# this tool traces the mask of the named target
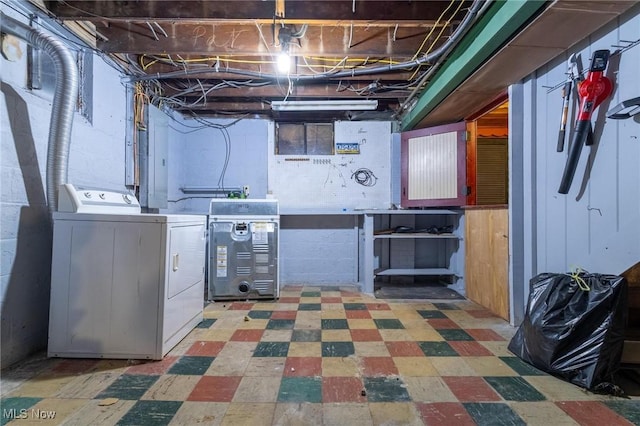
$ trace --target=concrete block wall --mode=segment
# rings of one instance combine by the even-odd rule
[[[1,178],[0,195],[0,250],[1,254],[0,273],[0,304],[1,317],[0,368],[6,367],[32,353],[47,348],[52,229],[49,221],[46,197],[46,160],[52,98],[26,89],[26,54],[18,62],[9,62],[2,56],[0,63],[2,82],[0,97]],[[68,180],[72,184],[124,190],[125,91],[117,72],[94,55],[94,113],[93,124],[75,113],[69,159]],[[21,43],[22,51],[26,53],[26,45]]]
[[[312,284],[333,285],[358,283],[359,279],[358,273],[359,237],[357,215],[286,215],[281,217],[280,246],[280,280],[283,285],[292,284]]]
[[[353,284],[359,281],[359,263],[360,237],[357,222],[358,215],[294,215],[281,216],[280,247],[280,279],[282,284]],[[175,120],[169,122],[169,212],[208,213],[210,194],[193,199],[179,190],[183,187],[217,187],[225,156],[225,140],[220,130],[206,127],[195,130],[202,125],[192,119],[175,116]],[[275,172],[268,167],[273,147],[268,145],[268,140],[273,138],[273,124],[264,120],[243,120],[227,128],[232,148],[225,177],[225,186],[232,187],[250,186],[250,198],[263,198],[267,196],[268,175]],[[342,127],[372,132],[377,139],[372,139],[368,147],[388,165],[391,137],[389,124],[359,122],[355,124],[343,122]],[[317,210],[321,210],[327,207],[316,195],[321,188],[307,187],[296,199],[295,204],[314,203]],[[305,169],[304,176],[309,179],[316,177],[320,183],[326,182],[326,168]],[[381,171],[377,175],[380,179],[376,188],[382,188],[389,198],[389,186],[388,174]],[[230,124],[232,120],[211,120],[213,124],[221,125]],[[382,125],[385,131],[379,131]],[[286,210],[281,203],[281,210]]]
[[[225,131],[203,125],[197,121],[174,113],[174,120],[169,120],[169,202],[168,211],[172,212],[207,213],[209,209],[209,200],[214,196],[205,194],[185,194],[179,189],[185,187],[199,187],[216,188],[225,163],[226,153]],[[249,186],[251,198],[265,198],[267,191],[267,120],[244,119],[226,128],[230,150],[223,186],[240,188],[245,185]],[[236,120],[211,120],[210,123],[217,126],[229,125]]]

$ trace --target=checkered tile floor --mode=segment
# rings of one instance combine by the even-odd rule
[[[18,368],[3,378],[2,424],[25,423],[21,415],[40,424],[100,425],[220,424],[225,425],[520,425],[621,425],[640,424],[640,400],[595,395],[538,371],[513,356],[505,347],[515,330],[479,306],[469,301],[446,302],[379,300],[343,287],[286,287],[278,301],[212,303],[205,309],[205,320],[161,361],[50,359],[31,367],[31,377],[16,384],[11,378],[27,374],[28,368]]]

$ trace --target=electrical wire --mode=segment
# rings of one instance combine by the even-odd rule
[[[353,172],[350,178],[355,180],[355,182],[361,185],[369,187],[374,186],[377,182],[378,179],[370,169],[366,168],[360,168]]]
[[[147,95],[143,86],[141,82],[136,82],[134,85],[134,123],[137,130],[146,130],[144,119],[145,115],[144,113],[145,105],[149,104],[150,100],[149,96]]]
[[[457,14],[462,6],[464,2],[460,0],[458,6],[451,16],[441,27],[440,31],[423,55],[427,55],[430,51],[431,52],[435,45],[437,41],[441,38],[442,34],[446,28],[449,28],[451,21]],[[413,80],[421,67],[416,67],[414,71],[408,80]],[[453,3],[453,0],[452,2],[438,19],[439,21]],[[427,39],[425,39],[423,43],[419,50],[423,47]],[[437,27],[433,25],[432,30]],[[414,56],[414,60],[417,55]]]
[[[429,32],[425,37],[419,48],[417,50],[412,58],[412,60],[414,60],[419,56],[422,49],[435,30],[435,29],[439,24],[441,20],[447,12],[455,2],[457,0],[451,0],[451,1],[447,7],[436,20],[436,21]],[[462,1],[459,2],[462,3]]]
[[[223,138],[225,146],[225,153],[223,165],[218,180],[218,189],[225,190],[224,181],[230,159],[232,143],[228,128],[238,123],[243,118],[239,118],[229,123],[225,124],[214,123],[199,116],[193,112],[191,112],[191,117],[202,126],[190,126],[182,122],[175,119],[172,114],[169,114],[170,119],[184,127],[192,129],[190,132],[182,132],[172,126],[168,126],[172,129],[181,133],[190,133],[208,128],[219,130]]]
[[[431,52],[413,61],[404,62],[383,66],[366,67],[358,69],[339,71],[335,73],[331,73],[315,75],[300,75],[290,76],[297,82],[303,82],[320,81],[345,77],[351,77],[398,71],[418,67],[438,58],[452,46],[457,43],[483,8],[483,5],[490,4],[481,0],[474,0],[474,1],[463,20],[446,42]],[[156,80],[200,74],[209,70],[197,69],[192,70],[142,76],[136,76],[129,78],[132,80]],[[251,77],[256,77],[261,79],[274,81],[283,80],[285,76],[252,71],[244,69],[228,68],[224,72]]]
[[[169,55],[152,55],[144,54],[139,56],[139,64],[144,71],[156,63],[163,63],[175,66],[187,64],[202,65],[203,69],[209,69],[211,66],[205,63],[217,62],[218,60],[230,63],[268,65],[275,65],[278,60],[263,60],[235,59],[227,57],[207,57],[186,59],[182,59],[178,62],[171,59]],[[329,73],[337,69],[344,69],[359,68],[374,63],[393,64],[397,64],[402,62],[384,58],[379,58],[372,61],[370,57],[364,58],[349,58],[348,56],[341,59],[326,57],[317,57],[313,56],[309,57],[300,55],[306,67],[311,70],[314,68],[326,68],[327,65],[319,64],[309,64],[309,60],[314,60],[328,62],[338,62],[329,70],[323,72]],[[341,65],[348,62],[358,62],[360,65],[351,66]],[[146,63],[145,59],[153,59]]]

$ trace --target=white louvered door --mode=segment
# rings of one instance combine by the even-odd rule
[[[465,204],[466,190],[465,178],[466,174],[466,123],[456,123],[456,124],[424,129],[403,133],[401,143],[402,169],[402,186],[401,201],[402,207],[457,206]]]

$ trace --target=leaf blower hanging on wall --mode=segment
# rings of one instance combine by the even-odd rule
[[[595,109],[612,93],[613,84],[604,74],[610,54],[609,50],[596,50],[593,55],[589,72],[583,81],[579,81],[578,74],[574,75],[575,65],[575,58],[573,54],[569,60],[569,79],[578,83],[579,109],[574,132],[558,193],[567,194],[571,186],[579,160],[583,144],[592,145],[592,137],[591,118]],[[570,95],[571,86],[568,80],[563,91],[564,102],[567,103]],[[560,137],[562,141],[558,140],[558,151],[562,151],[564,143],[564,126],[561,122]],[[567,119],[563,110],[563,121]]]

